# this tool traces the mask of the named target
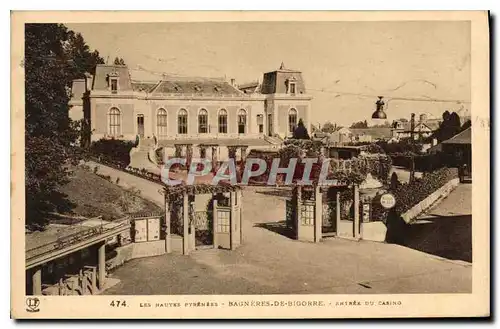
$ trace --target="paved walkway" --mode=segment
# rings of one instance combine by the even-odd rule
[[[409,231],[404,235],[407,237],[403,244],[411,248],[449,259],[472,262],[472,184],[460,184],[450,195],[424,214],[420,216],[416,222],[409,226]]]
[[[127,189],[132,187],[137,189],[141,191],[141,196],[153,202],[163,208],[164,208],[164,195],[159,192],[164,188],[161,184],[156,183],[116,169],[102,164],[91,161],[87,162],[87,163],[92,169],[96,166],[98,166],[98,173],[103,175],[107,175],[111,176],[111,181],[116,182],[116,178],[120,178],[118,185]]]
[[[471,265],[455,263],[399,245],[363,241],[356,242],[332,238],[318,244],[295,241],[262,227],[262,223],[283,222],[285,214],[284,197],[272,196],[268,188],[245,188],[243,194],[243,245],[235,251],[219,250],[202,250],[194,252],[190,256],[170,255],[133,260],[116,270],[112,275],[120,279],[121,283],[107,291],[106,294],[291,294],[314,293],[323,294],[372,293],[436,293],[471,292]]]

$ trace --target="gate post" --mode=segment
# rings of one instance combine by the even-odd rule
[[[237,232],[235,228],[236,224],[235,205],[236,197],[236,192],[232,191],[230,193],[230,250],[234,250],[237,248],[236,247],[233,234]]]
[[[171,253],[172,250],[171,245],[171,219],[169,203],[168,195],[166,193],[165,196],[165,243],[165,247],[166,253]]]
[[[183,194],[183,255],[188,255],[189,253],[189,203],[188,196],[186,191],[184,191]]]
[[[314,237],[314,241],[315,243],[320,242],[320,241],[322,237],[322,220],[323,222],[322,213],[322,195],[321,191],[320,186],[315,186],[315,208],[314,229],[315,232]]]
[[[296,216],[295,231],[296,238],[298,241],[299,237],[299,232],[301,224],[301,219],[302,193],[302,187],[299,185],[296,190],[297,195],[296,196],[296,204],[294,205],[296,209],[296,211],[295,218]]]
[[[336,195],[336,235],[339,236],[339,232],[341,217],[341,211],[340,196],[340,192],[337,192]]]
[[[359,240],[360,236],[359,237],[360,230],[360,213],[359,211],[360,201],[359,186],[355,183],[353,187],[354,199],[354,238]]]
[[[212,236],[213,244],[213,248],[217,249],[218,247],[217,234],[218,211],[218,202],[216,196],[216,194],[213,194],[213,206],[212,219],[213,217],[212,224],[212,232],[213,238]]]

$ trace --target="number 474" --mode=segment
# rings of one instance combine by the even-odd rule
[[[110,306],[115,307],[126,307],[127,305],[126,306],[126,301],[122,300],[124,301],[117,300],[115,301],[111,301]]]

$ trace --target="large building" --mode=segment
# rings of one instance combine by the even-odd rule
[[[286,69],[283,64],[278,69],[264,74],[262,80],[249,87],[243,84],[240,89],[233,80],[228,81],[216,78],[164,76],[156,81],[141,81],[133,79],[127,66],[119,65],[97,65],[95,75],[74,81],[70,113],[72,119],[86,118],[91,126],[91,141],[108,138],[135,140],[138,135],[145,139],[153,137],[163,144],[216,144],[220,145],[233,144],[251,145],[271,144],[291,135],[300,118],[310,131],[311,96],[307,95],[302,73],[297,70]]]

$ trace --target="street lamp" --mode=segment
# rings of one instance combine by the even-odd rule
[[[384,111],[383,108],[385,104],[383,100],[383,96],[378,96],[379,99],[376,102],[376,109],[374,113],[372,115],[372,119],[387,119],[387,115]]]

